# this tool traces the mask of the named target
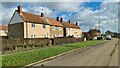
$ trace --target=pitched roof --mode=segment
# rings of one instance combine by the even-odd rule
[[[83,35],[88,34],[88,32],[82,32]]]
[[[75,24],[66,22],[63,22],[63,25],[66,27],[71,28],[75,28],[80,29],[80,27]]]
[[[8,30],[8,26],[0,25],[0,29],[3,30]]]
[[[101,31],[98,29],[90,29],[89,32],[96,32],[100,33]]]
[[[56,26],[62,26],[59,22],[51,18],[47,17],[42,17],[39,15],[33,14],[26,12],[22,12],[21,18],[22,17],[24,21],[32,22],[36,23],[45,24]]]
[[[49,21],[51,25],[58,26],[63,26],[63,25],[59,23],[59,22],[54,19],[50,18],[47,17],[47,18]]]
[[[45,21],[44,17],[43,19],[40,15],[37,15],[25,12],[22,12],[23,15],[21,15],[25,22],[26,21],[37,23],[44,24],[49,24]]]

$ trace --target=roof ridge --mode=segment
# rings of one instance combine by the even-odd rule
[[[49,17],[44,17],[44,18],[50,25],[50,22],[47,18]]]
[[[21,12],[24,14],[20,16],[27,21],[38,23],[42,24],[46,24],[56,26],[63,26],[63,25],[59,23],[59,22],[52,18],[46,16],[42,17],[39,15],[27,12]]]
[[[77,25],[73,23],[70,24],[69,22],[63,22],[63,25],[70,28],[79,28],[80,30],[80,26]]]

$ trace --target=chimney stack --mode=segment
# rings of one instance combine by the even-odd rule
[[[72,23],[70,21],[69,19],[69,23]]]
[[[44,13],[41,13],[41,17],[44,17]]]
[[[59,17],[57,17],[56,20],[59,21]]]
[[[63,18],[60,18],[60,22],[62,23],[63,22]]]
[[[22,13],[22,6],[18,6],[18,11],[21,15]]]
[[[78,22],[76,22],[77,27],[78,26]]]

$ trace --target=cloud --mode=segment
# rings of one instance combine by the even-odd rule
[[[78,21],[83,23],[80,23],[80,24],[83,29],[83,31],[86,31],[87,28],[89,31],[89,29],[94,27],[97,28],[99,27],[99,20],[101,23],[100,22],[101,29],[101,31],[103,26],[104,30],[105,31],[110,30],[118,32],[118,20],[117,22],[118,18],[118,3],[117,2],[113,2],[103,1],[100,7],[100,10],[96,10],[94,11],[90,8],[83,7],[83,9],[78,12],[75,16],[75,18],[77,18],[75,21],[79,20]]]
[[[41,14],[39,13],[44,12],[46,16],[51,17],[55,17],[62,12],[72,12],[80,10],[79,9],[79,7],[81,3],[77,3],[67,2],[68,3],[62,2],[50,2],[52,3],[44,2],[40,2],[36,3],[38,2],[32,2],[34,3],[30,2],[25,3],[21,2],[3,2],[2,5],[2,15],[3,19],[2,17],[2,23],[6,25],[6,23],[7,25],[9,21],[12,16],[13,12],[16,10],[18,5],[22,5],[23,7],[23,11],[28,12],[34,13],[37,14]],[[54,10],[56,11],[53,11]]]
[[[67,12],[75,12],[79,11],[79,7],[82,2],[78,3],[66,2],[68,3],[64,2],[60,2],[62,3],[53,3],[49,4],[51,9],[53,6],[54,8],[55,9],[60,12],[62,11],[62,12],[66,11]]]
[[[100,20],[104,20],[102,21],[101,22],[101,27],[104,27],[104,31],[108,30],[108,29],[113,31],[117,31],[118,27],[115,26],[118,26],[117,17],[118,19],[118,13],[117,8],[118,10],[118,6],[117,2],[113,2],[103,1],[100,6],[100,9],[98,10],[92,10],[92,8],[90,7],[84,7],[84,5],[85,1],[83,0],[80,2],[71,2],[74,0],[66,0],[69,2],[24,2],[26,3],[20,2],[15,3],[17,2],[12,3],[14,2],[9,3],[11,2],[6,3],[8,2],[6,2],[2,4],[2,18],[3,18],[2,20],[3,24],[7,24],[9,21],[15,9],[17,9],[18,4],[23,6],[23,11],[28,12],[34,13],[37,14],[41,14],[39,13],[43,12],[47,15],[45,16],[56,18],[54,17],[59,16],[63,18],[64,18],[65,22],[66,21],[70,19],[74,24],[77,20],[77,22],[80,22],[80,27],[84,30],[82,31],[87,31],[91,28],[94,27],[98,28],[99,19]],[[87,0],[89,1],[91,0]],[[104,22],[105,21],[107,22]]]
[[[47,8],[48,7],[38,6],[33,6],[31,10],[30,10],[33,14],[33,12],[38,15],[40,15],[40,13],[44,13],[46,16],[51,17],[55,16],[55,14],[56,12],[51,9]],[[28,12],[29,12],[29,11],[28,10]]]
[[[17,4],[15,3],[3,3],[1,9],[2,7],[1,15],[2,13],[2,18],[0,20],[1,21],[3,25],[7,25],[9,22],[15,10],[17,10],[17,8],[18,4],[19,4],[25,5],[23,3],[17,3]],[[55,11],[52,11],[52,9],[49,9],[49,8],[37,5],[35,6],[31,6],[30,4],[24,7],[22,7],[22,11],[25,12],[29,12],[35,14],[40,15],[41,12],[45,13],[46,16],[50,17],[55,16]],[[13,6],[8,6],[10,5],[13,4]],[[28,3],[27,2],[27,4],[28,4]],[[9,5],[8,5],[8,4],[9,4]]]
[[[0,0],[3,2],[89,2],[89,0],[8,0],[10,1],[6,0]],[[92,0],[94,1],[96,0]]]
[[[94,2],[101,2],[105,0],[0,0],[3,2],[91,2],[89,1]],[[107,0],[105,1],[114,2],[119,2],[120,0]]]
[[[4,9],[4,7],[2,7],[2,13],[1,11],[2,17],[0,20],[2,23],[3,24],[8,24],[9,21],[12,16],[12,13],[13,15],[14,11],[16,8]]]

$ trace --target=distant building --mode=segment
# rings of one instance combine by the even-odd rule
[[[0,25],[0,37],[5,38],[9,37],[8,36],[8,26]]]
[[[96,37],[101,36],[101,31],[97,29],[90,29],[89,32],[91,39],[94,39]]]
[[[105,32],[105,35],[111,35],[113,37],[118,37],[119,35],[119,33],[110,31],[111,30],[109,30]]]
[[[83,32],[84,37],[86,37],[88,39],[97,39],[97,37],[101,36],[101,31],[97,29],[91,29],[87,32]]]
[[[104,33],[107,34],[112,35],[112,32],[109,30]]]

